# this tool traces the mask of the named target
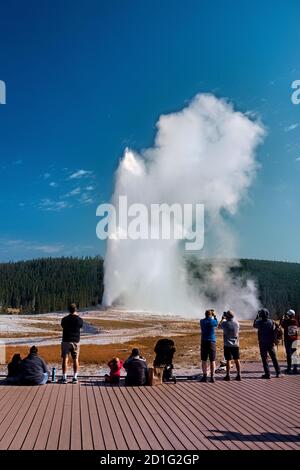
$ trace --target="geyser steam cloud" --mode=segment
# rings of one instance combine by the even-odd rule
[[[255,152],[264,135],[264,130],[260,123],[233,109],[231,104],[210,94],[198,94],[188,106],[179,112],[163,115],[159,118],[154,147],[138,153],[126,150],[117,170],[112,203],[117,205],[118,196],[126,195],[129,204],[142,203],[148,206],[153,203],[205,204],[205,245],[199,256],[213,260],[211,269],[203,274],[201,282],[193,285],[188,282],[186,270],[186,255],[179,240],[121,240],[117,236],[107,241],[107,250],[105,258],[105,283],[104,302],[107,306],[117,301],[128,308],[168,313],[179,313],[190,317],[199,314],[209,306],[221,310],[232,307],[241,317],[250,317],[258,306],[255,287],[252,281],[242,282],[232,278],[228,270],[235,262],[230,260],[236,258],[235,239],[227,219],[237,213],[239,206],[255,176],[257,168]],[[207,295],[208,290],[213,296]]]

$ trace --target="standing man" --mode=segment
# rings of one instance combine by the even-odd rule
[[[215,329],[218,325],[218,323],[214,309],[210,309],[205,312],[205,318],[200,320],[201,336],[201,355],[202,367],[203,375],[200,382],[207,382],[207,362],[209,358],[210,364],[210,373],[211,375],[210,382],[214,383],[215,366],[216,352],[216,340]]]
[[[239,324],[234,318],[234,313],[229,310],[223,314],[222,318],[218,326],[223,330],[224,338],[224,356],[226,363],[226,375],[224,378],[225,381],[230,381],[230,374],[231,360],[234,360],[236,367],[237,373],[236,380],[241,381],[241,371],[239,349]]]
[[[268,353],[272,361],[276,372],[276,377],[281,377],[280,370],[274,346],[275,342],[274,334],[275,328],[275,322],[269,318],[269,311],[264,308],[259,310],[256,318],[254,321],[253,327],[258,329],[258,337],[260,352],[265,374],[261,376],[264,379],[270,379],[270,371],[268,361]]]
[[[69,314],[63,318],[61,322],[61,326],[63,329],[63,335],[61,347],[62,364],[63,374],[62,383],[67,383],[67,375],[68,359],[70,353],[73,361],[73,368],[74,374],[72,383],[74,384],[78,383],[79,353],[80,334],[80,330],[83,325],[83,320],[79,317],[75,303],[72,303],[69,307]]]
[[[292,373],[297,374],[297,363],[293,363],[293,371],[292,368],[292,358],[293,354],[297,349],[292,347],[294,342],[294,345],[298,338],[298,331],[299,325],[296,316],[295,311],[290,309],[280,320],[280,324],[284,330],[284,341],[286,353],[287,363],[287,368],[285,372],[288,374]]]

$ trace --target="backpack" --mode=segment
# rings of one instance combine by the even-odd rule
[[[275,322],[274,323],[274,328],[273,332],[274,338],[274,343],[277,347],[283,340],[283,330],[281,326]]]

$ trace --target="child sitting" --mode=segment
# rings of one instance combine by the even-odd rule
[[[110,369],[110,374],[105,374],[105,382],[108,383],[115,384],[119,384],[120,378],[120,372],[123,366],[124,361],[119,359],[120,358],[116,357],[109,361],[108,365]]]

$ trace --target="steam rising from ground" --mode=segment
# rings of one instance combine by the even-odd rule
[[[161,312],[183,314],[188,317],[199,316],[206,308],[211,307],[221,310],[232,308],[243,318],[249,318],[258,307],[254,282],[233,279],[229,272],[230,268],[235,262],[226,260],[236,258],[235,238],[227,220],[235,215],[255,176],[257,168],[255,153],[256,148],[263,138],[264,131],[260,123],[250,119],[247,115],[235,111],[230,103],[209,94],[200,94],[195,97],[187,107],[176,113],[161,116],[157,124],[157,132],[154,147],[143,151],[139,154],[127,149],[117,171],[112,203],[117,205],[118,197],[127,194],[128,204],[143,203],[149,207],[150,203],[189,204],[203,203],[205,207],[205,246],[197,257],[213,259],[211,269],[204,273],[200,282],[191,283],[186,272],[186,254],[178,240],[120,240],[118,236],[108,240],[105,261],[105,281],[104,304],[109,305],[120,302],[128,308]]]

